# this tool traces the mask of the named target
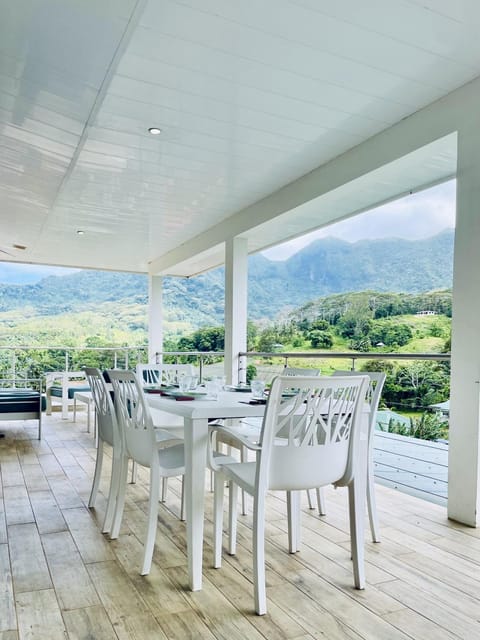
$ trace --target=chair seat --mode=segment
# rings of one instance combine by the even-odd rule
[[[166,471],[168,471],[168,475],[183,475],[185,462],[184,451],[184,444],[177,444],[179,445],[170,446],[165,448],[159,449],[158,453],[160,466]]]
[[[161,428],[155,428],[155,436],[157,444],[167,445],[167,443],[180,442],[182,438],[171,432],[165,429]]]
[[[253,444],[258,444],[261,432],[261,423],[258,425],[249,424],[242,421],[239,425],[228,427],[224,427],[221,432],[218,432],[217,437],[218,442],[238,448],[239,444],[236,435],[246,439]]]
[[[221,460],[217,460],[223,467],[223,472],[237,484],[241,488],[251,495],[253,495],[255,490],[256,461],[242,463],[238,463],[238,461],[234,461],[234,464],[225,463]]]

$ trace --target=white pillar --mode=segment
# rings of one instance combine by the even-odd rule
[[[149,294],[148,317],[148,360],[151,364],[156,362],[156,353],[163,351],[163,280],[161,276],[149,275]]]
[[[454,260],[452,332],[452,369],[450,406],[448,514],[450,518],[471,526],[478,526],[480,502],[479,464],[480,444],[480,214],[480,119],[464,125],[458,134],[457,187],[457,214]]]
[[[248,267],[248,240],[238,237],[227,240],[225,244],[225,373],[228,384],[235,384],[240,381],[238,375],[239,363],[238,352],[246,351],[247,341],[247,289]]]

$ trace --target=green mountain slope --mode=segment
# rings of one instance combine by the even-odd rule
[[[249,261],[249,315],[251,319],[268,318],[273,319],[311,300],[334,293],[366,290],[416,293],[436,289],[446,289],[452,286],[453,231],[447,231],[422,241],[410,241],[395,239],[348,243],[331,237],[316,241],[284,262],[274,262],[261,255],[252,256]],[[18,285],[0,284],[0,313],[28,309],[28,316],[42,315],[47,316],[84,311],[100,310],[102,304],[135,304],[141,308],[146,304],[148,296],[147,277],[142,275],[87,271],[81,271],[67,275],[47,277],[34,284]],[[223,283],[223,267],[191,279],[165,278],[164,302],[168,322],[182,327],[189,326],[216,325],[223,321],[224,288]]]

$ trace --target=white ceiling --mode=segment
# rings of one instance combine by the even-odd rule
[[[0,247],[3,260],[146,272],[149,264],[225,220],[480,75],[480,4],[474,0],[324,0],[41,0],[0,0]],[[285,214],[284,222],[255,225],[246,233],[253,251],[295,236],[410,188],[413,180],[424,185],[453,174],[455,150],[450,140],[399,166],[388,167],[340,195]],[[178,271],[185,275],[218,263],[219,247]],[[153,125],[162,129],[161,136],[151,136],[146,130]],[[13,249],[14,243],[26,246],[26,250]]]

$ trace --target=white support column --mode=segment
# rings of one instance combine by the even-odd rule
[[[149,295],[148,318],[148,356],[150,364],[156,362],[156,358],[155,354],[163,350],[163,280],[161,276],[149,275]]]
[[[450,406],[448,516],[469,526],[479,526],[480,490],[479,464],[480,458],[480,249],[479,245],[480,233],[480,119],[474,122],[464,123],[458,135],[457,188],[457,215],[454,260],[452,338],[452,368]]]
[[[225,373],[228,384],[235,384],[239,382],[238,375],[239,363],[238,352],[246,351],[247,341],[247,289],[248,267],[248,240],[238,237],[227,240],[225,244]]]

